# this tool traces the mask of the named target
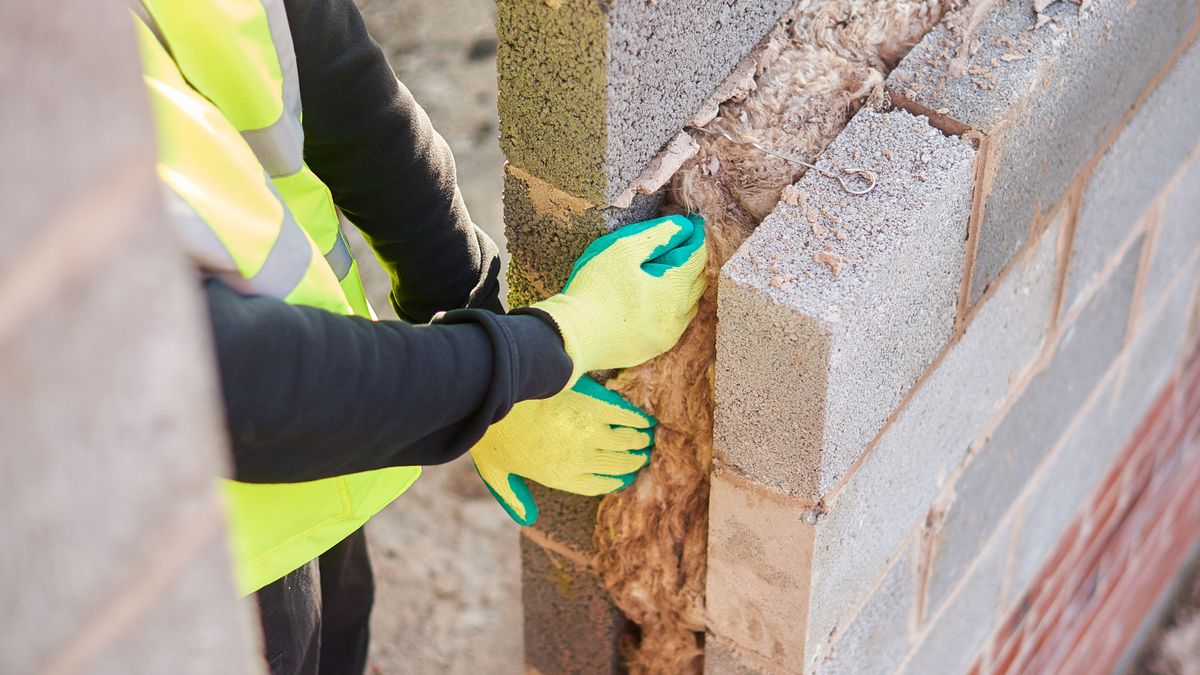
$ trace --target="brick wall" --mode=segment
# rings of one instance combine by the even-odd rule
[[[15,673],[261,673],[251,607],[236,597],[225,547],[224,519],[212,478],[227,462],[204,315],[193,276],[172,241],[159,204],[150,121],[128,12],[121,2],[7,3],[0,19],[0,142],[7,159],[0,167],[0,199],[6,206],[0,258],[0,577],[0,671]]]
[[[1169,579],[1196,535],[1180,504],[1196,464],[1189,435],[1160,441],[1155,420],[1185,416],[1197,383],[1183,363],[1195,351],[1200,258],[1200,66],[1197,0],[1053,2],[1038,13],[1028,0],[976,2],[944,18],[892,71],[884,84],[892,106],[869,106],[855,116],[819,159],[825,169],[860,165],[878,174],[878,187],[867,196],[851,197],[810,171],[750,236],[721,270],[718,288],[714,447],[707,558],[705,669],[714,673],[959,673],[1014,663],[1087,671],[1078,654],[1115,660],[1140,615],[1159,589],[1140,586]],[[728,68],[707,68],[672,105],[638,111],[661,118],[624,125],[632,92],[660,92],[623,64],[630,41],[604,42],[661,21],[665,78],[692,39],[673,13],[694,7],[660,0],[637,10],[591,13],[592,2],[501,3],[501,98],[534,91],[538,111],[568,110],[554,102],[575,92],[570,115],[533,119],[527,108],[509,107],[502,131],[509,158],[506,210],[514,261],[514,301],[554,292],[579,250],[597,233],[654,212],[654,195],[616,204],[637,169],[671,140]],[[549,505],[542,523],[524,539],[527,661],[540,672],[621,670],[620,643],[638,634],[594,582],[596,501],[539,493]],[[1131,540],[1168,545],[1150,575],[1121,554]],[[757,14],[726,47],[745,55],[769,22]],[[565,73],[560,52],[581,24],[589,45]],[[1132,525],[1165,507],[1180,514],[1155,529]],[[579,147],[586,139],[590,161],[557,157],[545,147]],[[1063,546],[1099,557],[1064,565]],[[1071,620],[1058,620],[1047,604],[1079,606]],[[1114,479],[1134,462],[1143,477]],[[1089,570],[1094,582],[1054,575]],[[568,10],[588,19],[568,24]],[[1113,623],[1113,606],[1129,615]]]

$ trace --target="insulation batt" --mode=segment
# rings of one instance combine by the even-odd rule
[[[605,497],[600,507],[594,535],[599,573],[617,605],[641,630],[627,636],[623,649],[631,673],[700,673],[703,669],[704,612],[709,478],[712,463],[713,383],[716,325],[716,284],[719,268],[781,199],[781,193],[802,175],[802,168],[712,135],[694,134],[701,150],[672,177],[665,212],[697,212],[707,220],[709,249],[708,286],[696,318],[675,348],[650,362],[621,372],[608,384],[659,418],[653,460],[629,489]],[[884,76],[947,11],[959,9],[960,0],[800,0],[749,58],[754,59],[754,83],[745,94],[723,103],[711,126],[795,156],[813,159],[828,145],[863,104],[885,106]],[[804,198],[789,190],[788,201]]]

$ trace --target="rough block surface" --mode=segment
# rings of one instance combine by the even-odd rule
[[[913,548],[909,547],[888,572],[883,581],[832,648],[832,652],[826,655],[816,671],[822,675],[884,675],[895,672],[909,649],[909,627],[916,600],[916,563]]]
[[[954,487],[955,499],[936,538],[929,582],[929,608],[939,607],[1038,467],[1046,457],[1124,345],[1141,246],[1136,244],[1127,251],[1121,264],[1067,329],[1047,368],[1036,376],[967,466]]]
[[[705,642],[704,672],[708,675],[768,675],[768,673],[730,649],[716,639],[709,635]]]
[[[794,0],[660,0],[651,4],[640,0],[500,0],[497,4],[499,95],[501,146],[509,160],[529,172],[595,204],[606,205],[630,185],[655,154],[673,138],[699,107],[770,29]]]
[[[594,239],[621,226],[653,217],[662,200],[663,194],[639,196],[629,208],[601,208],[564,192],[541,180],[511,165],[506,165],[504,176],[504,202],[507,244],[512,258],[509,269],[510,305],[514,307],[525,305],[559,291],[565,283],[576,259]]]
[[[925,110],[937,111],[959,124],[985,133],[994,149],[994,180],[984,202],[972,283],[972,302],[978,298],[1026,240],[1033,220],[1059,201],[1081,167],[1099,149],[1146,86],[1164,66],[1198,20],[1195,0],[1162,0],[1158,1],[1094,0],[1082,12],[1079,4],[1051,2],[1044,12],[1051,23],[1031,31],[1037,20],[1031,1],[1003,0],[996,2],[970,35],[969,44],[979,47],[970,51],[957,30],[944,23],[926,36],[889,76],[888,89]]]
[[[1167,285],[1171,279],[1200,244],[1200,160],[1193,161],[1171,193],[1167,197],[1161,217],[1150,265],[1145,281],[1143,305],[1148,306],[1160,301]]]
[[[815,499],[831,489],[950,336],[960,284],[970,201],[973,151],[967,143],[934,130],[925,119],[901,111],[882,114],[866,110],[858,114],[824,154],[820,165],[830,168],[859,165],[878,173],[878,186],[866,196],[847,195],[832,180],[810,170],[796,186],[807,196],[804,205],[781,203],[721,270],[718,331],[716,444],[719,455],[738,470],[782,492]]]
[[[1006,529],[998,534],[983,552],[976,566],[960,591],[939,615],[934,613],[928,620],[933,622],[902,672],[906,675],[960,675],[966,671],[991,631],[999,604],[1009,543],[1010,531]],[[930,604],[930,613],[935,611]]]
[[[1200,42],[1190,48],[1174,66],[1119,135],[1100,161],[1086,190],[1074,240],[1064,301],[1066,307],[1074,306],[1117,246],[1125,239],[1170,178],[1175,174],[1186,158],[1200,146],[1200,116],[1197,112],[1196,92],[1200,85]],[[1190,210],[1191,232],[1178,233],[1176,223],[1168,223],[1168,238],[1185,238],[1189,233],[1192,243],[1200,239],[1200,210]],[[1186,197],[1178,193],[1176,199],[1191,200],[1192,204],[1175,204],[1176,209],[1196,206],[1200,199],[1194,192]],[[1191,246],[1186,246],[1181,254],[1190,253]],[[1194,183],[1191,190],[1200,190]]]
[[[840,619],[867,589],[907,533],[924,518],[930,502],[998,410],[1013,380],[1031,366],[1043,343],[1055,295],[1059,225],[1048,228],[1029,257],[1002,280],[992,298],[982,306],[962,336],[918,389],[829,507],[817,528],[814,567],[822,571],[812,589],[818,624],[829,625]]]
[[[1198,266],[1194,264],[1189,270],[1179,270],[1168,300],[1153,316],[1144,316],[1138,322],[1140,331],[1132,344],[1127,362],[1120,373],[1114,372],[1103,393],[1086,413],[1038,479],[1038,483],[1025,501],[1016,547],[1010,596],[1015,596],[1025,589],[1089,495],[1113,466],[1113,460],[1128,443],[1132,434],[1171,375],[1181,363],[1191,289],[1194,285]]]
[[[713,632],[785,668],[798,671],[804,668],[809,582],[812,571],[808,564],[812,554],[813,528],[805,522],[799,510],[775,500],[750,487],[731,481],[719,471],[713,478],[710,495],[708,567],[706,602],[709,628]]]
[[[525,663],[542,673],[615,674],[624,672],[618,645],[627,621],[621,612],[612,605],[607,592],[588,568],[547,549],[522,536],[521,541],[522,569],[522,594],[525,611]]]

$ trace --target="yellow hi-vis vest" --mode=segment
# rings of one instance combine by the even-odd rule
[[[133,10],[159,145],[157,171],[166,188],[168,211],[189,256],[204,272],[219,277],[243,293],[278,297],[286,302],[375,318],[341,229],[342,218],[327,188],[304,163],[299,86],[289,28],[282,0],[145,0]],[[349,535],[408,488],[419,475],[420,467],[397,467],[302,483],[258,484],[224,481],[237,579],[241,592],[250,594],[312,560]]]

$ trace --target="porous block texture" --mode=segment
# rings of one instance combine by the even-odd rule
[[[499,0],[497,4],[499,95],[501,147],[510,162],[576,196],[606,206],[632,183],[657,152],[678,134],[700,106],[771,27],[794,0],[658,0]]]
[[[565,192],[509,164],[504,169],[504,202],[507,244],[512,257],[509,270],[510,306],[523,306],[558,292],[565,284],[575,260],[594,239],[621,226],[653,217],[662,200],[662,194],[638,196],[629,208],[601,207]]]
[[[944,125],[982,132],[987,138],[989,164],[971,284],[971,301],[977,300],[1025,242],[1034,220],[1042,217],[1063,196],[1077,171],[1098,151],[1145,88],[1165,66],[1197,22],[1197,3],[1193,0],[1056,2],[1043,9],[1041,27],[1032,1],[1002,0],[994,3],[977,3],[963,11],[985,14],[958,17],[929,32],[889,76],[888,87],[897,102],[910,109],[937,112]]]
[[[958,592],[942,611],[935,614],[931,611],[925,620],[927,627],[923,638],[915,649],[901,672],[905,675],[960,675],[966,672],[976,654],[991,632],[1002,591],[1011,531],[1006,529],[996,533]]]
[[[742,473],[781,492],[814,500],[827,492],[847,470],[951,334],[961,277],[972,184],[973,149],[964,140],[943,135],[921,118],[902,111],[881,114],[864,109],[823,154],[820,165],[829,171],[857,165],[878,173],[877,188],[863,196],[849,195],[827,176],[809,172],[721,270],[718,333],[716,444],[718,456]]]
[[[799,671],[804,667],[805,655],[809,581],[812,571],[808,564],[812,557],[813,527],[805,521],[803,509],[779,501],[756,487],[717,473],[711,482],[707,590],[706,602],[709,628],[712,632],[788,669]]]
[[[935,539],[929,578],[929,608],[940,606],[1039,466],[1048,455],[1124,345],[1141,245],[1131,246],[1118,267],[1065,332],[1048,366],[1032,381],[967,466],[953,488],[954,500]]]
[[[704,672],[708,675],[774,675],[773,670],[764,670],[759,663],[751,663],[748,657],[744,654],[739,654],[732,648],[710,635],[705,642]]]
[[[1152,402],[1182,362],[1189,303],[1200,265],[1193,263],[1186,269],[1179,269],[1169,285],[1169,294],[1153,310],[1144,312],[1137,322],[1138,332],[1121,367],[1111,370],[1104,391],[1081,416],[1057,453],[1039,477],[1022,510],[1020,536],[1017,540],[1011,587],[1013,594],[1024,590],[1077,513],[1111,467],[1119,451],[1127,445],[1137,425],[1145,416]]]
[[[815,670],[823,675],[868,675],[893,673],[902,661],[909,648],[909,631],[917,593],[915,552],[910,545],[894,564],[878,587],[842,634],[838,636],[831,649],[825,649]]]
[[[1129,234],[1135,224],[1190,154],[1200,148],[1200,116],[1197,112],[1196,92],[1200,85],[1200,44],[1194,44],[1175,65],[1133,117],[1101,159],[1087,188],[1075,235],[1064,301],[1069,308],[1077,303],[1111,254]],[[1190,234],[1193,241],[1200,239],[1199,210],[1191,210],[1192,226]],[[1184,242],[1169,241],[1166,245],[1185,244],[1181,253],[1191,252]],[[1171,224],[1168,235],[1179,236]]]
[[[1153,246],[1152,256],[1145,280],[1143,304],[1149,306],[1161,301],[1166,288],[1172,278],[1182,267],[1188,258],[1200,245],[1200,160],[1193,160],[1165,200]]]
[[[530,480],[528,485],[539,512],[538,518],[533,527],[544,533],[552,539],[584,555],[594,555],[596,551],[593,539],[598,508],[602,498],[577,495],[545,487]]]
[[[525,612],[525,664],[542,673],[615,674],[624,672],[618,646],[626,625],[626,618],[610,602],[607,591],[602,587],[590,568],[556,552],[544,548],[526,536],[521,536],[522,571],[522,595]]]
[[[963,333],[919,387],[841,491],[826,503],[827,512],[818,524],[814,566],[821,572],[813,587],[813,604],[829,622],[838,621],[862,598],[908,532],[924,520],[931,501],[965,455],[972,441],[982,434],[1001,405],[1009,388],[1033,363],[1043,343],[1055,297],[1059,224],[1047,230],[1029,255],[999,282],[995,294],[984,304]]]

